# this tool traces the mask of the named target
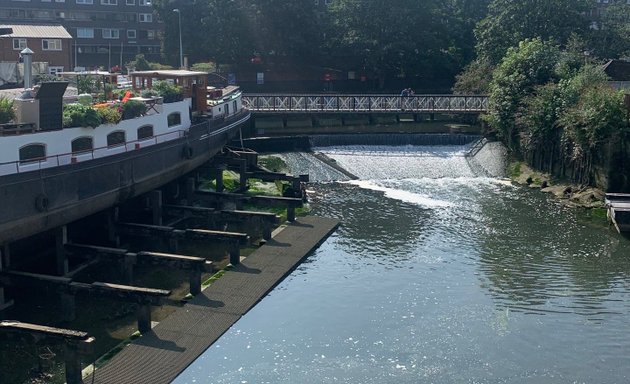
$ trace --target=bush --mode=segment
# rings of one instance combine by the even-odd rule
[[[69,104],[64,107],[63,116],[63,127],[92,127],[94,128],[100,125],[102,120],[97,111],[90,107],[79,104]]]
[[[122,113],[118,110],[119,106],[115,105],[116,106],[111,106],[97,109],[97,112],[100,118],[102,123],[107,124],[116,124],[121,121],[122,117]]]
[[[5,97],[0,97],[0,124],[5,123],[12,121],[15,117],[15,111],[13,107],[14,103],[12,99]]]
[[[159,94],[156,90],[152,89],[146,89],[141,92],[141,97],[144,98],[151,98],[157,96],[159,96]]]
[[[129,100],[122,105],[122,118],[123,120],[135,118],[141,116],[146,112],[147,108],[146,104],[140,101],[136,100]]]
[[[163,97],[163,103],[170,103],[184,100],[183,99],[183,91],[181,87],[175,85],[165,81],[160,81],[153,84],[153,89],[158,92],[159,96]]]

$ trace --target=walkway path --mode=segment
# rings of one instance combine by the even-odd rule
[[[276,235],[268,242],[242,261],[240,265],[231,270],[183,307],[155,326],[151,332],[134,341],[120,352],[107,364],[95,372],[94,376],[83,380],[87,383],[114,384],[149,384],[169,383],[199,356],[240,318],[269,292],[309,254],[335,230],[339,224],[338,220],[309,216],[299,218]]]

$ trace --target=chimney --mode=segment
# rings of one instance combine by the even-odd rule
[[[24,88],[27,89],[32,88],[32,59],[33,51],[28,48],[23,49],[20,53],[23,59],[24,69]]]

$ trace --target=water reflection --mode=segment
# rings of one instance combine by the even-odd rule
[[[462,160],[460,147],[446,148],[438,156],[404,154],[394,149],[392,156],[377,148],[378,155],[333,150],[325,153],[362,179],[358,181],[330,178],[309,185],[313,214],[341,218],[342,226],[313,255],[179,377],[174,383],[476,383],[621,383],[630,381],[630,335],[627,331],[627,319],[630,314],[630,244],[601,222],[595,222],[582,211],[565,208],[537,191],[512,186],[500,180],[477,177]],[[305,153],[295,162],[315,167]],[[309,169],[296,169],[294,173],[309,173]]]

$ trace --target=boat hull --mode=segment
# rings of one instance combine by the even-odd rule
[[[0,244],[6,244],[71,222],[111,207],[166,184],[190,172],[212,158],[236,135],[242,125],[249,117],[249,113],[245,112],[219,124],[212,124],[207,120],[192,125],[185,137],[115,155],[74,164],[0,177]]]

